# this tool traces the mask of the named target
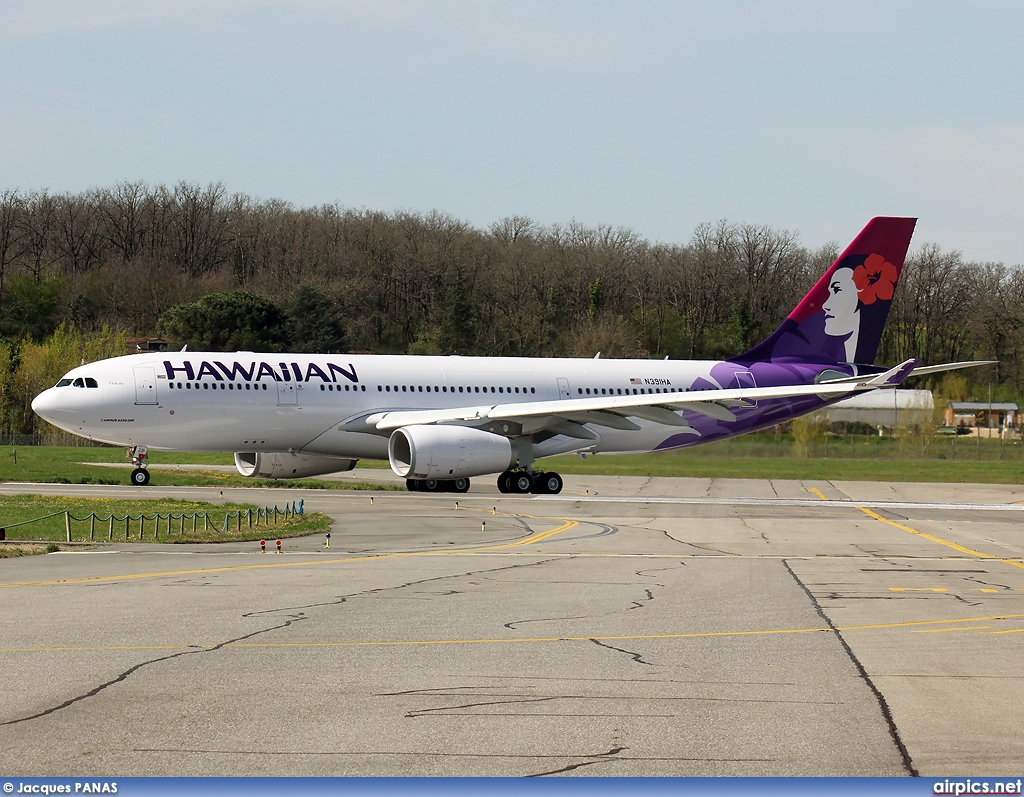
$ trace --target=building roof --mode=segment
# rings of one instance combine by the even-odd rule
[[[966,412],[986,411],[990,410],[997,411],[1018,411],[1018,404],[1010,402],[950,402],[949,407],[955,412],[961,411]]]

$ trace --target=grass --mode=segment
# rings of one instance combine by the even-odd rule
[[[77,484],[128,485],[129,469],[98,466],[84,463],[127,463],[123,449],[111,447],[40,446],[0,448],[0,481]],[[199,468],[186,470],[151,470],[153,483],[165,486],[275,487],[314,489],[381,490],[405,489],[398,485],[348,481],[342,482],[313,479],[279,480],[243,477],[236,472],[223,472]],[[160,464],[218,465],[234,465],[233,455],[220,453],[154,452],[150,460]]]
[[[0,542],[0,558],[12,558],[56,552],[63,549],[62,546],[52,543],[47,544],[43,543],[31,543],[13,544]]]
[[[242,515],[240,530],[237,517],[229,518],[229,531],[222,531],[225,515],[251,510],[255,523],[258,507],[253,504],[215,504],[166,499],[144,500],[118,500],[19,495],[0,497],[0,526],[6,527],[7,541],[66,541],[66,528],[63,514],[10,529],[10,524],[67,511],[72,517],[72,541],[106,540],[160,542],[213,542],[257,540],[267,536],[276,538],[303,536],[327,529],[331,519],[318,512],[287,518],[279,513],[277,525],[259,525],[250,528],[247,515]],[[191,514],[209,513],[210,529],[206,530],[203,518],[197,518],[197,530],[193,533]],[[162,515],[158,528],[153,515]],[[112,527],[107,519],[109,515],[115,516]],[[90,515],[98,516],[93,525]],[[185,515],[184,528],[180,520]],[[124,517],[131,518],[126,525]],[[142,514],[147,520],[139,521]]]
[[[686,476],[708,478],[759,478],[931,482],[1024,483],[1024,445],[1019,441],[935,437],[926,441],[921,454],[922,442],[872,436],[827,437],[811,446],[812,458],[793,457],[793,442],[790,436],[761,433],[679,451],[629,455],[601,455],[584,459],[571,455],[542,459],[539,466],[568,475]],[[89,484],[128,484],[128,470],[79,464],[83,462],[124,463],[123,449],[110,447],[21,447],[16,450],[0,447],[0,480]],[[152,470],[154,484],[247,487],[298,487],[310,489],[404,490],[404,485],[315,479],[285,480],[254,479],[200,468],[195,470]],[[233,465],[233,455],[217,453],[154,452],[153,459],[158,464]],[[358,468],[388,468],[384,461],[360,461]]]
[[[554,457],[542,461],[543,467],[567,475],[671,476],[676,477],[862,481],[874,481],[1013,484],[1024,482],[1024,462],[954,462],[938,460],[882,460],[860,459],[788,458],[709,456],[690,457],[684,452],[677,453],[667,452],[662,454],[601,456],[582,459],[568,456]]]

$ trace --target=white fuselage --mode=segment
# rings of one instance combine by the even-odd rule
[[[42,392],[32,404],[36,412],[52,424],[89,439],[123,445],[144,445],[155,450],[299,452],[351,458],[387,458],[388,437],[362,420],[381,411],[443,409],[619,395],[678,393],[692,389],[697,379],[721,388],[710,376],[716,361],[684,361],[353,355],[322,355],[176,352],[125,356],[82,366],[69,372],[59,385]],[[596,427],[597,439],[584,440],[556,435],[537,445],[537,457],[583,449],[598,452],[650,451],[672,433],[665,425],[638,420],[639,431]]]

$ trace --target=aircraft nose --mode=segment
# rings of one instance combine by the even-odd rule
[[[54,388],[51,388],[44,391],[34,398],[31,404],[32,410],[40,417],[48,421],[52,419],[57,408],[57,399]]]

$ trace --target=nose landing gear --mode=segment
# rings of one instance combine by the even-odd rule
[[[144,486],[150,483],[150,475],[146,467],[146,459],[148,455],[148,451],[146,447],[141,445],[137,445],[126,448],[126,456],[131,459],[132,463],[135,467],[131,474],[130,480],[133,485],[138,486]]]

